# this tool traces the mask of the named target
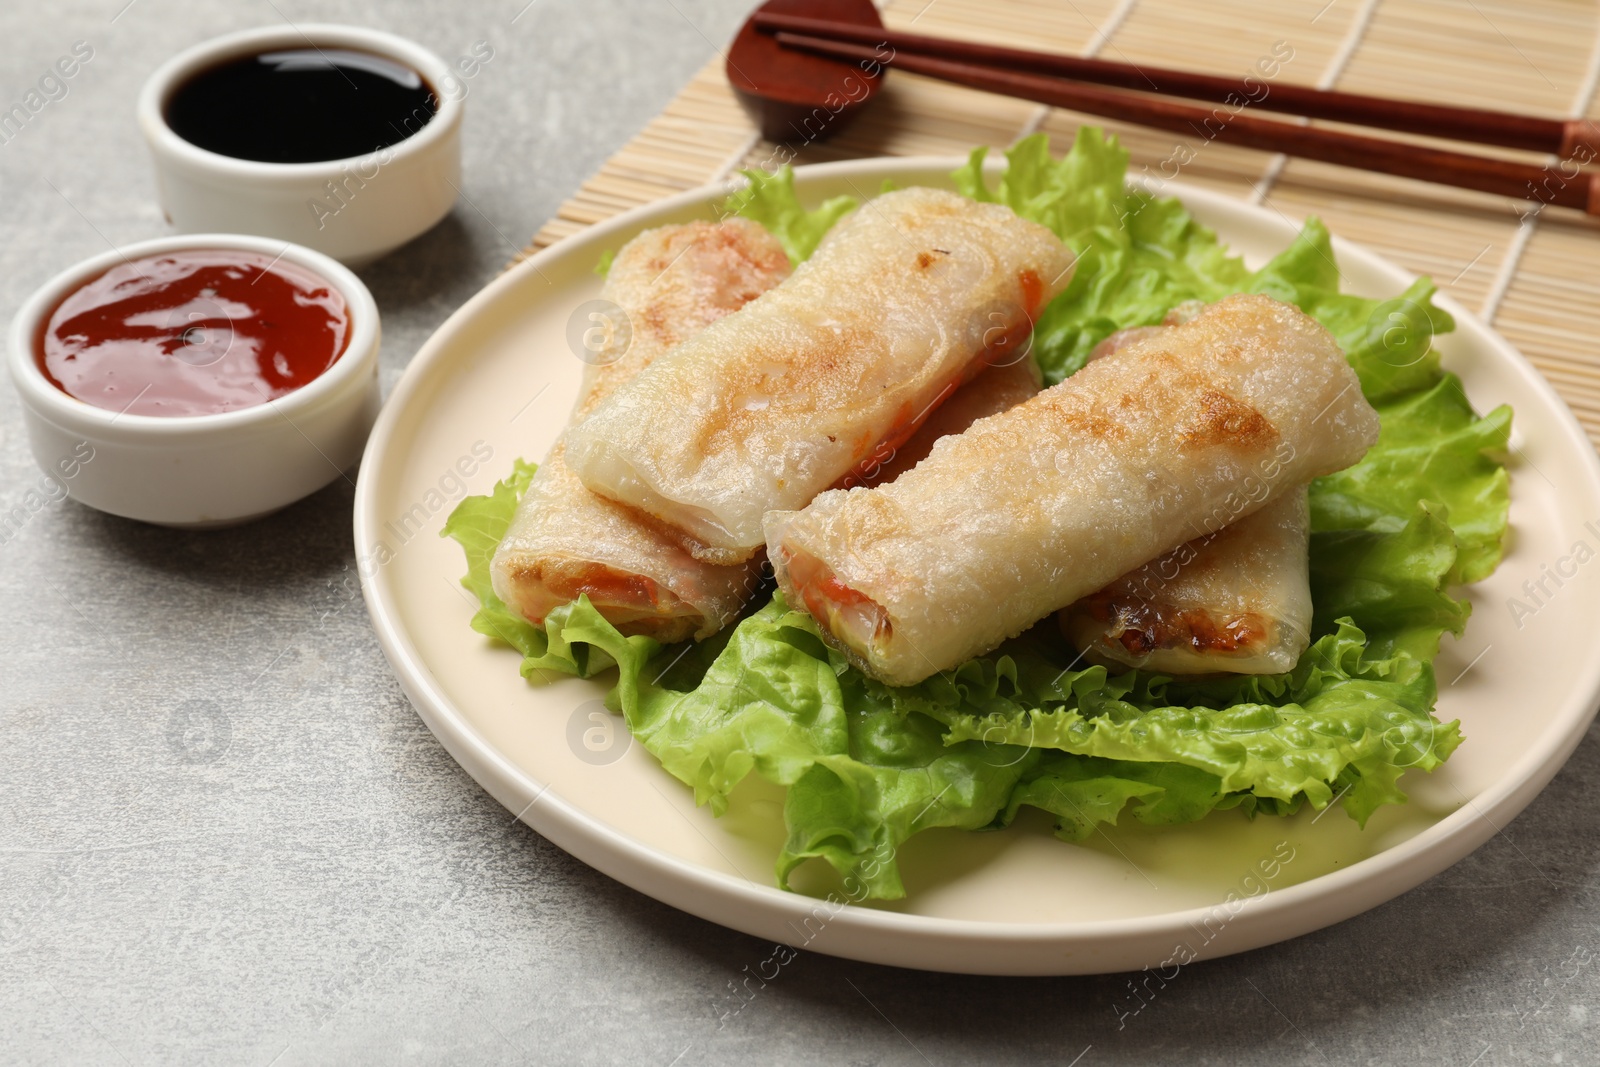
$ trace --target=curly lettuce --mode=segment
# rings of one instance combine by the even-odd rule
[[[521,651],[525,677],[553,671],[582,676],[617,668],[608,700],[647,750],[719,815],[735,787],[751,773],[784,787],[787,838],[775,865],[779,885],[811,858],[833,866],[854,895],[891,900],[905,895],[894,853],[912,835],[935,826],[975,830],[1006,825],[1026,806],[1048,811],[1065,840],[1079,840],[1126,814],[1149,825],[1182,825],[1223,809],[1275,816],[1337,803],[1362,825],[1382,805],[1404,803],[1403,773],[1439,767],[1461,741],[1459,723],[1438,721],[1432,661],[1443,633],[1461,634],[1470,610],[1450,589],[1488,576],[1500,560],[1510,489],[1502,459],[1511,426],[1508,407],[1477,416],[1455,377],[1441,368],[1432,340],[1455,326],[1426,278],[1388,301],[1344,294],[1327,230],[1313,218],[1286,251],[1252,272],[1180,205],[1124,186],[1127,156],[1115,139],[1084,128],[1070,153],[1053,160],[1041,135],[1017,143],[995,188],[984,182],[982,148],[953,177],[959,191],[1047,225],[1080,256],[1073,283],[1040,314],[1032,347],[1050,383],[1079,370],[1095,344],[1119,328],[1155,323],[1182,301],[1258,291],[1295,304],[1324,324],[1342,345],[1382,423],[1380,440],[1359,464],[1313,483],[1311,569],[1316,638],[1293,672],[1184,681],[1145,672],[1079,668],[1048,621],[982,657],[911,687],[889,687],[865,676],[824,644],[812,619],[777,596],[722,635],[686,649],[621,635],[583,599],[532,627],[494,597],[487,566],[534,468],[522,463],[488,495],[463,500],[445,526],[467,553],[466,586],[481,602],[472,627]],[[724,206],[771,228],[797,264],[857,202],[844,196],[807,211],[787,169],[757,175]]]
[[[797,265],[807,259],[836,222],[859,205],[855,197],[843,195],[829,199],[813,210],[807,210],[801,204],[795,191],[792,167],[786,165],[774,174],[753,168],[741,172],[748,180],[746,187],[730,196],[723,207],[724,214],[742,216],[762,224],[779,242],[793,263]]]

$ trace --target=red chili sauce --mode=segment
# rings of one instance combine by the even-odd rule
[[[138,415],[187,416],[214,414],[259,405],[300,388],[324,373],[343,354],[350,337],[350,318],[343,295],[327,280],[305,269],[262,254],[240,250],[198,249],[155,255],[121,263],[71,292],[52,312],[36,341],[36,358],[47,379],[71,396],[101,408]]]

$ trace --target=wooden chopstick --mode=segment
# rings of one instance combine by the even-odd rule
[[[1569,164],[1570,171],[1437,149],[1327,129],[1258,118],[1245,113],[1178,102],[1169,99],[1084,84],[1057,77],[1001,70],[898,50],[889,64],[896,68],[987,91],[1230,144],[1378,172],[1576,209],[1600,217],[1600,172],[1589,173]],[[779,31],[776,38],[783,45],[838,58],[885,62],[883,55],[871,47]]]
[[[769,33],[781,31],[861,45],[885,45],[895,50],[1001,70],[1042,74],[1151,93],[1222,103],[1248,100],[1251,108],[1396,131],[1555,154],[1564,159],[1582,153],[1585,163],[1600,155],[1600,123],[1587,119],[1561,120],[1498,111],[1405,101],[1274,82],[1254,74],[1235,78],[967,42],[824,19],[759,11],[752,18],[758,28]]]

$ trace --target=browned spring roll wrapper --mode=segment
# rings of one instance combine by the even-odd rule
[[[1342,352],[1327,331],[1301,311],[1263,296],[1240,295],[1214,304],[1192,321],[1130,345],[1004,413],[980,420],[964,433],[940,439],[924,462],[886,486],[824,493],[803,511],[768,515],[769,552],[785,595],[814,614],[824,632],[871,674],[891,684],[908,685],[991,649],[1045,616],[1195,537],[1214,532],[1319,476],[1358,461],[1378,435],[1378,422]]]
[[[491,564],[493,587],[499,598],[537,625],[552,608],[587,594],[598,611],[625,634],[645,634],[665,642],[708,636],[733,619],[756,584],[749,565],[717,566],[696,560],[652,520],[587,491],[565,463],[564,435],[540,466]],[[771,288],[789,274],[789,262],[779,243],[759,224],[735,217],[717,224],[698,222],[646,231],[627,244],[615,257],[601,295],[627,311],[632,336],[618,334],[586,370],[571,422],[575,425],[616,388],[630,380],[664,352]]]
[[[1305,485],[1279,496],[1266,506],[1209,536],[1195,539],[1129,573],[1059,613],[1062,631],[1088,661],[1112,667],[1138,667],[1171,675],[1219,672],[1266,674],[1290,671],[1308,645],[1313,609],[1309,585],[1309,509]]]
[[[933,189],[911,188],[881,195],[842,220],[786,282],[689,341],[611,396],[569,438],[567,458],[589,488],[656,516],[682,532],[696,557],[720,563],[742,562],[763,549],[765,511],[799,508],[867,462],[885,442],[892,448],[907,439],[946,396],[974,376],[995,351],[1015,351],[1039,310],[1067,284],[1074,255],[1052,232],[1004,207]]]

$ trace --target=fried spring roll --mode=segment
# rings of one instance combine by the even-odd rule
[[[1350,466],[1377,439],[1378,419],[1331,334],[1301,311],[1266,297],[1245,295],[1223,299],[1186,324],[1132,344],[1008,411],[979,421],[964,433],[941,439],[923,462],[888,485],[824,493],[803,511],[768,515],[769,554],[786,597],[814,614],[825,634],[874,677],[906,686],[991,649],[1043,617],[1193,538],[1212,533],[1320,476]]]
[[[1092,662],[1114,668],[1139,667],[1168,674],[1235,673],[1279,673],[1291,670],[1308,644],[1312,613],[1308,568],[1309,512],[1305,486],[1209,536],[1197,538],[1131,572],[1058,613],[1062,632]],[[938,438],[963,431],[979,419],[1004,411],[1038,393],[1041,379],[1032,358],[987,368],[936,410],[910,440],[885,461],[865,484],[889,483],[925,458]],[[1122,330],[1097,347],[1091,359],[1100,359],[1131,342],[1158,334],[1165,325]],[[1190,320],[1204,307],[1183,305],[1167,316],[1166,327]]]
[[[732,619],[756,584],[748,565],[718,566],[694,560],[660,524],[586,490],[564,461],[564,435],[538,469],[491,564],[495,594],[529,620],[541,624],[549,610],[587,594],[598,611],[625,634],[645,634],[666,642],[711,635]],[[615,390],[672,347],[771,288],[789,274],[789,262],[779,243],[759,224],[736,218],[716,224],[700,222],[651,230],[633,239],[616,255],[601,294],[627,312],[631,330],[617,332],[588,367],[571,420],[575,425]]]
[[[1062,632],[1092,662],[1114,668],[1139,667],[1168,674],[1233,673],[1279,673],[1291,670],[1308,644],[1312,613],[1308,568],[1309,512],[1305,486],[1207,537],[1197,538],[1131,572],[1058,613]],[[962,432],[977,420],[1006,410],[1038,393],[1041,383],[1038,367],[1031,358],[988,368],[937,409],[910,440],[866,480],[868,485],[889,483],[925,458],[940,437]],[[1163,325],[1122,330],[1097,347],[1090,359],[1099,359],[1132,342],[1161,332]],[[1166,326],[1190,320],[1201,309],[1182,306],[1168,316]]]
[[[963,382],[1020,347],[1040,309],[1067,284],[1073,253],[1046,228],[1020,218],[1007,208],[932,189],[912,188],[879,196],[838,224],[810,259],[780,286],[691,339],[612,395],[568,439],[568,461],[589,489],[653,515],[685,534],[685,543],[698,558],[725,564],[749,560],[763,545],[762,515],[770,509],[796,509],[915,432],[921,420]]]
[[[1208,537],[1195,538],[1059,612],[1062,633],[1092,662],[1111,667],[1137,667],[1168,674],[1228,673],[1271,674],[1291,671],[1308,645],[1313,609],[1309,585],[1309,512],[1306,486],[1300,486]]]
[[[1309,585],[1309,513],[1306,487],[1301,487],[1210,536],[1195,538],[1059,612],[1061,631],[1091,662],[1114,668],[1137,667],[1169,674],[1232,673],[1279,673],[1291,670],[1308,645],[1313,609]],[[1162,324],[1119,331],[1097,346],[1090,360],[1102,358],[1127,345],[1194,318],[1204,307],[1193,301],[1172,309]]]

